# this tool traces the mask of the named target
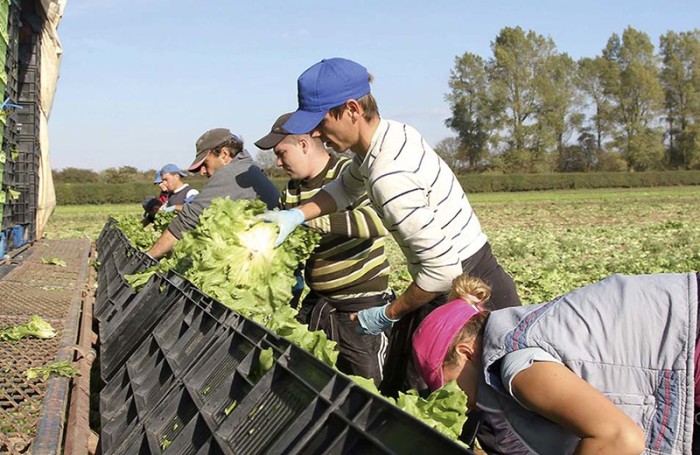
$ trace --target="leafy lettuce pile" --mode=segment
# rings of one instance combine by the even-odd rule
[[[137,249],[144,251],[148,250],[156,241],[160,236],[163,231],[176,215],[174,212],[157,212],[154,223],[144,228],[141,219],[135,216],[127,215],[120,215],[114,217],[118,227],[127,237]]]
[[[334,342],[329,340],[322,331],[309,331],[308,326],[300,323],[295,319],[296,311],[287,304],[292,298],[291,288],[296,283],[293,273],[298,264],[306,260],[318,243],[319,235],[307,229],[296,229],[279,248],[273,247],[279,231],[276,224],[264,222],[257,217],[268,209],[262,201],[239,200],[235,201],[226,198],[214,200],[209,208],[200,215],[198,227],[185,233],[168,258],[161,261],[157,268],[126,278],[133,283],[144,283],[153,272],[163,272],[171,269],[184,276],[200,289],[236,312],[257,322],[310,352],[329,365],[334,366],[338,355]]]

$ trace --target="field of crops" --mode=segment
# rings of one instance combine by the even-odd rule
[[[538,303],[615,273],[627,274],[696,271],[700,270],[700,187],[668,187],[651,189],[607,190],[475,194],[469,197],[499,261],[514,278],[523,303]],[[95,239],[110,214],[141,214],[141,206],[135,205],[72,206],[58,207],[47,226],[46,236],[50,238],[86,237]],[[394,243],[390,241],[389,255],[392,266],[392,285],[400,292],[408,283],[403,257]]]

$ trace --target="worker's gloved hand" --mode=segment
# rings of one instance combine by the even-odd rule
[[[172,212],[176,210],[176,206],[174,204],[173,206],[169,206],[164,209],[162,210],[167,213]]]
[[[300,274],[295,274],[296,282],[293,286],[292,289],[292,293],[294,294],[301,293],[304,289],[305,284],[303,276]]]
[[[398,319],[392,320],[386,316],[386,309],[389,303],[379,307],[373,307],[368,309],[362,310],[357,313],[357,317],[360,324],[357,329],[359,333],[369,335],[378,335],[391,326],[393,323],[398,321]]]
[[[296,208],[290,210],[272,211],[268,211],[258,216],[261,219],[267,222],[273,222],[278,224],[279,228],[279,234],[275,244],[275,248],[282,244],[287,237],[293,232],[295,228],[304,222],[304,215],[302,211]]]

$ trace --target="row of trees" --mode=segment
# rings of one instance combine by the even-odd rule
[[[52,170],[53,179],[57,183],[152,183],[155,177],[156,170],[151,170],[141,171],[134,167],[130,166],[124,166],[117,168],[109,168],[99,172],[88,169],[69,167],[59,170]]]
[[[435,148],[455,170],[476,170],[488,168],[504,172],[545,172],[558,171],[682,169],[700,168],[700,30],[678,33],[671,31],[661,36],[658,54],[648,35],[629,26],[621,36],[612,34],[600,56],[583,58],[577,61],[557,49],[553,39],[516,27],[501,30],[491,47],[493,55],[487,59],[469,52],[457,57],[449,79],[450,93],[445,95],[452,112],[445,124],[457,133],[457,137],[444,139]]]
[[[152,184],[156,174],[156,170],[152,169],[143,171],[131,166],[122,166],[117,168],[109,168],[99,172],[88,169],[69,167],[60,170],[54,169],[52,172],[54,182],[59,183],[147,183]],[[196,175],[192,175],[187,178],[190,183],[204,181],[206,178]]]

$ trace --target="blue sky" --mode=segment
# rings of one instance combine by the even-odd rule
[[[243,137],[249,150],[255,151],[254,141],[266,134],[277,115],[296,109],[296,78],[308,67],[326,57],[346,57],[365,65],[375,77],[373,88],[382,116],[412,124],[433,144],[453,134],[443,125],[450,112],[444,97],[454,57],[469,51],[490,58],[490,44],[504,26],[519,26],[553,38],[559,50],[575,58],[598,55],[610,36],[630,25],[648,34],[656,46],[660,35],[669,30],[686,31],[700,27],[700,2],[696,0],[580,1],[575,2],[495,0],[478,2],[453,0],[298,1],[90,0],[69,0],[58,30],[64,51],[60,77],[49,125],[52,168],[78,167],[98,170],[127,164],[142,169],[158,168],[170,161],[186,167],[194,157],[194,142],[205,130],[224,126]]]

